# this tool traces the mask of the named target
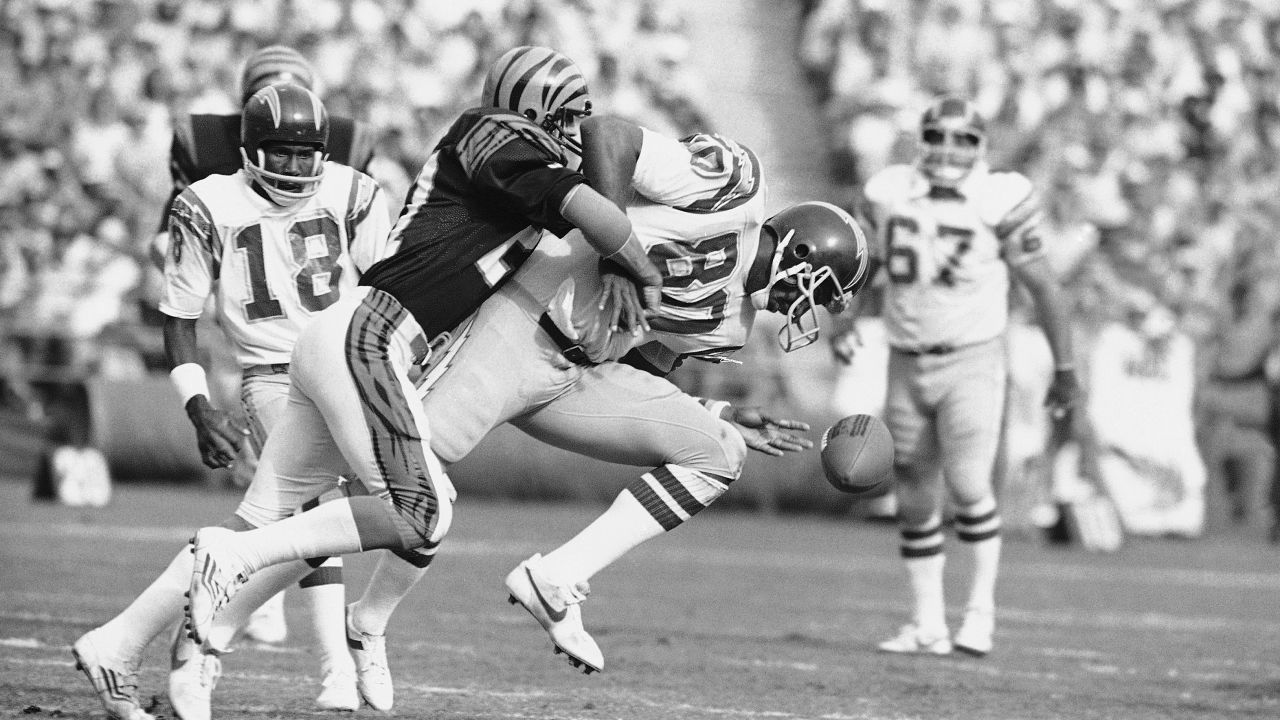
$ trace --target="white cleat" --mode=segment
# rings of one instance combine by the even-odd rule
[[[248,639],[265,644],[281,644],[287,639],[288,631],[283,602],[283,593],[278,593],[252,613],[244,628],[244,634]]]
[[[73,642],[72,651],[78,668],[88,679],[107,713],[108,717],[114,720],[155,720],[153,716],[142,709],[137,698],[139,657],[122,660],[109,655],[101,641],[99,630],[92,630]]]
[[[211,720],[211,698],[222,671],[220,658],[215,654],[203,651],[200,646],[190,639],[183,628],[179,627],[171,648],[171,668],[168,681],[168,697],[176,716],[181,720]]]
[[[346,629],[348,646],[356,665],[356,679],[355,686],[358,690],[359,694],[370,707],[383,712],[391,711],[394,701],[394,689],[386,653],[386,636],[368,634],[356,629],[352,621],[351,605],[347,605],[346,614]]]
[[[902,654],[918,654],[947,655],[951,653],[953,648],[945,627],[937,634],[932,633],[928,634],[922,633],[916,625],[908,624],[900,628],[898,635],[879,644],[878,649],[883,652]]]
[[[247,580],[248,576],[240,562],[218,546],[223,541],[234,534],[231,530],[219,527],[206,527],[198,530],[192,541],[192,551],[195,555],[191,580],[187,595],[188,603],[185,609],[190,637],[198,643],[205,643],[209,636],[209,631],[216,615]]]
[[[968,608],[966,612],[960,629],[955,635],[953,641],[955,650],[977,657],[982,657],[988,654],[993,649],[994,619],[994,611],[989,609]]]
[[[322,689],[315,702],[317,707],[322,710],[355,712],[360,706],[360,695],[357,689],[357,679],[350,671],[335,671],[327,674],[322,683]]]
[[[519,603],[535,618],[548,633],[553,643],[555,653],[564,653],[572,666],[587,674],[603,671],[603,655],[598,645],[582,625],[580,605],[590,591],[586,581],[571,585],[556,584],[546,578],[542,570],[542,558],[539,553],[519,564],[506,578],[505,584],[509,592],[509,603]]]

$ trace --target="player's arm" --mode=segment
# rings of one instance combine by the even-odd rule
[[[632,182],[643,143],[643,130],[634,123],[612,116],[591,116],[582,121],[583,148],[582,171],[591,187],[624,211],[633,196]],[[601,263],[602,286],[598,306],[605,314],[609,326],[613,331],[630,328],[634,334],[649,329],[640,301],[632,282],[615,264],[607,261]]]
[[[229,467],[249,431],[243,422],[211,404],[205,371],[198,361],[196,318],[183,318],[166,316],[163,328],[165,350],[172,369],[170,375],[179,393],[188,416],[195,430],[202,460],[209,468]]]
[[[248,431],[242,424],[211,404],[205,369],[199,364],[196,324],[213,289],[215,233],[207,209],[194,193],[188,189],[173,202],[169,216],[168,229],[171,239],[166,256],[164,280],[159,308],[165,316],[163,339],[173,381],[196,432],[202,461],[211,468],[224,467],[230,464]]]
[[[1063,302],[1059,285],[1046,256],[1040,255],[1012,266],[1013,273],[1027,290],[1034,300],[1040,324],[1046,336],[1053,355],[1055,366],[1054,377],[1045,402],[1056,417],[1061,417],[1074,406],[1079,390],[1075,369],[1070,322]]]
[[[623,210],[586,184],[579,184],[566,197],[561,209],[562,215],[582,231],[588,241],[604,260],[618,265],[639,285],[644,311],[640,312],[636,310],[634,289],[622,288],[621,297],[615,296],[612,307],[603,295],[599,306],[611,314],[610,328],[627,327],[649,329],[645,314],[655,315],[661,306],[662,275],[647,255],[645,248],[634,232],[630,221]],[[613,320],[620,315],[622,320]]]

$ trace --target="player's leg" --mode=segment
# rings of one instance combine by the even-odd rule
[[[315,703],[322,709],[356,710],[359,705],[354,664],[347,648],[344,626],[345,592],[342,575],[342,557],[320,558],[320,564],[300,580],[298,593],[307,611],[320,656],[322,689]],[[249,419],[255,456],[260,456],[266,438],[282,417],[288,404],[290,380],[286,369],[267,367],[248,372],[242,382],[242,401]],[[272,639],[271,630],[282,641],[286,631],[282,592],[272,597],[251,615],[245,627],[245,633],[257,639]],[[315,498],[302,509],[314,507],[322,498]]]
[[[430,452],[425,415],[409,376],[409,366],[420,359],[415,338],[420,331],[408,312],[383,292],[366,291],[329,308],[304,331],[295,347],[289,412],[310,427],[302,437],[288,438],[304,459],[322,459],[332,469],[335,451],[371,494],[322,503],[311,511],[244,533],[198,532],[196,544],[196,565],[201,568],[201,577],[193,576],[190,618],[197,638],[203,635],[210,617],[239,589],[239,579],[267,566],[291,560],[341,554],[376,548],[409,549],[422,547],[432,552],[447,532],[452,518],[453,488],[438,459]],[[300,460],[279,451],[286,443],[275,432],[268,441],[257,473],[275,473]]]
[[[568,541],[543,556],[536,555],[522,563],[507,578],[507,588],[549,632],[555,645],[588,671],[603,669],[603,656],[582,628],[578,607],[589,591],[587,580],[638,545],[676,528],[721,496],[741,473],[746,456],[745,442],[737,432],[669,382],[622,365],[611,363],[588,370],[571,390],[548,405],[512,423],[542,442],[607,461],[653,468],[620,492],[608,509]]]
[[[943,491],[937,464],[937,432],[931,409],[924,394],[931,379],[923,369],[923,360],[894,352],[890,356],[885,419],[895,444],[895,489],[899,535],[899,552],[904,564],[912,599],[912,621],[900,629],[897,635],[879,644],[878,648],[884,652],[946,654],[952,649],[946,623],[943,575],[945,566],[944,539],[942,524]]]
[[[1005,355],[998,341],[962,349],[941,369],[948,391],[938,406],[937,419],[944,475],[954,508],[956,537],[972,556],[972,568],[963,623],[954,638],[956,649],[982,656],[991,650],[994,625],[995,593],[1002,542],[1000,531],[1001,520],[992,481],[1001,428],[1005,387]]]

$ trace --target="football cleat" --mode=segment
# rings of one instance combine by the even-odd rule
[[[139,657],[122,661],[108,656],[100,644],[99,631],[93,629],[75,641],[72,648],[76,668],[85,674],[102,704],[108,716],[114,720],[154,720],[153,716],[142,709],[137,699]]]
[[[357,679],[348,671],[335,671],[327,674],[322,683],[322,689],[315,702],[317,707],[322,710],[354,712],[359,709],[361,696],[357,689]]]
[[[244,628],[244,635],[251,640],[266,644],[277,644],[282,643],[287,639],[288,631],[285,615],[282,592],[274,596],[252,613]]]
[[[542,556],[536,554],[520,564],[506,577],[505,584],[509,592],[508,603],[521,604],[547,632],[552,640],[555,654],[564,653],[573,667],[588,675],[603,670],[603,655],[598,645],[582,626],[580,605],[590,592],[588,584],[583,582],[572,585],[556,584],[546,578],[542,570]]]
[[[188,637],[183,628],[179,627],[171,647],[171,668],[168,680],[168,697],[176,716],[181,720],[211,720],[211,695],[221,675],[221,660],[217,655],[204,651]]]
[[[966,612],[960,629],[953,638],[953,643],[955,650],[977,657],[983,657],[993,649],[994,618],[994,611],[989,609],[968,608]]]
[[[192,551],[195,555],[191,581],[187,595],[188,603],[185,609],[190,637],[198,643],[203,643],[207,639],[215,616],[247,580],[248,576],[239,561],[217,545],[235,533],[231,530],[219,527],[205,527],[198,531],[192,541]]]
[[[949,655],[953,649],[951,641],[945,628],[938,634],[924,634],[913,624],[903,625],[896,636],[879,644],[878,649],[883,652],[903,654],[918,654]]]
[[[385,712],[390,711],[394,702],[394,689],[386,653],[386,636],[368,634],[356,629],[352,622],[351,606],[348,605],[346,615],[347,642],[356,666],[356,686],[360,696],[374,709]]]

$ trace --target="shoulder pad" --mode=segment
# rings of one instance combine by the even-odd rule
[[[991,172],[978,184],[976,201],[982,218],[987,224],[996,229],[997,236],[1002,236],[1023,223],[1040,208],[1038,198],[1029,179],[1017,172]]]
[[[456,140],[456,152],[468,174],[483,166],[495,152],[513,142],[521,142],[541,153],[551,162],[564,162],[563,154],[559,145],[542,129],[522,115],[503,110],[487,110],[470,115],[469,127],[460,124],[469,118],[465,114],[454,129],[462,133]]]
[[[913,165],[899,164],[884,168],[868,179],[864,186],[864,196],[868,202],[881,204],[908,197],[918,192],[923,192],[928,189],[923,183],[923,179]]]

